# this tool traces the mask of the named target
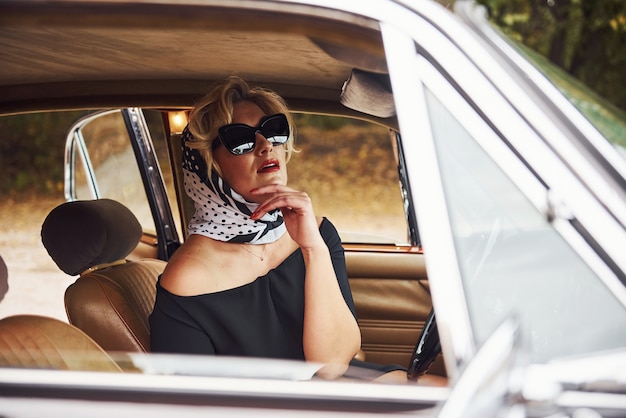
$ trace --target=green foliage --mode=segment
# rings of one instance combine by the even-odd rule
[[[620,108],[626,110],[626,90],[623,86],[626,75],[626,1],[622,0],[476,0],[488,8],[492,21],[506,33],[543,55]]]
[[[523,45],[520,49],[530,61],[534,62],[537,66],[555,85],[574,106],[589,119],[592,123],[609,141],[626,149],[626,112],[616,107],[601,97],[587,86],[578,80],[572,77],[560,68],[549,63],[547,59],[536,52]]]
[[[30,191],[41,193],[57,193],[63,190],[64,143],[68,129],[81,116],[81,112],[57,112],[53,113],[40,113],[0,117],[0,165],[4,174],[0,177],[0,195]]]

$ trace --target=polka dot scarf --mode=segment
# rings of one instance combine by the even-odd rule
[[[206,163],[199,152],[186,146],[186,142],[192,139],[192,135],[186,127],[182,136],[184,185],[187,195],[195,201],[195,213],[188,226],[188,235],[197,234],[221,241],[257,244],[271,243],[279,239],[286,231],[282,215],[279,209],[265,215],[259,220],[251,220],[250,216],[259,205],[248,201],[235,191],[212,169],[209,177]]]

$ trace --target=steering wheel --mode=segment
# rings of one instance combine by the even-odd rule
[[[441,352],[441,346],[433,308],[432,308],[426,320],[425,325],[413,351],[409,364],[407,374],[408,379],[413,380],[417,380],[420,376],[424,375]]]

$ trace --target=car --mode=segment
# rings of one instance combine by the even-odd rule
[[[0,113],[2,120],[21,120],[33,134],[51,129],[40,121],[56,117],[67,134],[45,137],[46,151],[63,154],[63,197],[46,208],[45,217],[22,231],[9,202],[0,211],[12,227],[4,233],[1,275],[10,286],[0,310],[0,415],[7,416],[154,416],[379,416],[383,414],[425,416],[626,416],[626,118],[490,25],[484,9],[470,0],[457,0],[452,10],[435,1],[225,0],[4,0],[0,4]],[[180,140],[189,109],[216,82],[235,73],[284,96],[296,119],[298,153],[289,165],[290,183],[310,193],[317,212],[333,220],[341,236],[362,339],[361,358],[376,363],[405,365],[412,377],[428,374],[448,379],[445,387],[373,382],[361,371],[328,381],[318,374],[323,365],[285,360],[150,354],[147,317],[154,299],[154,282],[170,257],[184,241],[194,205],[183,191]],[[29,276],[11,247],[21,237],[55,269],[27,288],[19,288]],[[35,306],[24,306],[15,291],[38,296]],[[58,290],[47,291],[45,280],[54,278]],[[48,301],[63,311],[41,311]],[[14,141],[8,141],[2,152],[10,157]]]

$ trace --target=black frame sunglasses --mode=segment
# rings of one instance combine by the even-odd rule
[[[283,145],[288,141],[290,133],[289,123],[285,114],[280,113],[262,118],[258,126],[254,127],[244,124],[230,124],[222,126],[218,129],[218,136],[219,140],[229,152],[235,155],[242,155],[253,151],[256,144],[256,133],[259,132],[269,141],[274,145]],[[219,145],[214,141],[213,146]]]

